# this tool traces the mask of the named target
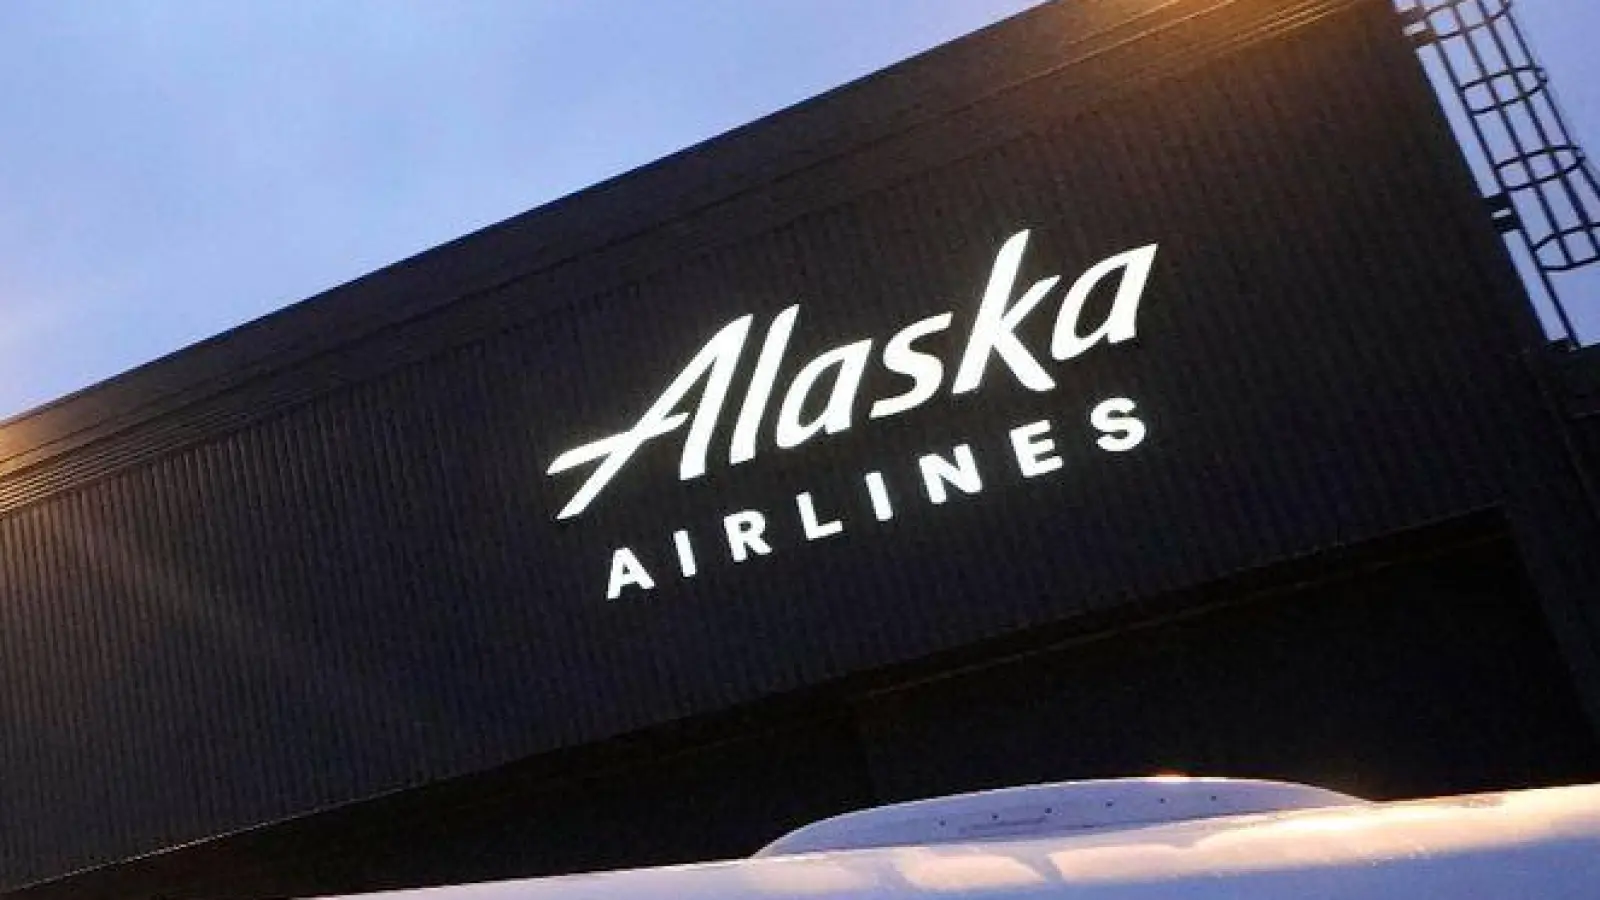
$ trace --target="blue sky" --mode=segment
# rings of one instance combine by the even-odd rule
[[[382,0],[236,0],[8,0],[0,5],[0,418],[20,412],[482,226],[510,216],[887,65],[1032,5],[1031,0]],[[1517,6],[1581,139],[1600,148],[1600,4],[1591,0],[1521,0]]]

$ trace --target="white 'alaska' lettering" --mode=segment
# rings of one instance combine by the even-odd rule
[[[645,444],[689,425],[680,456],[679,479],[690,480],[706,473],[710,448],[751,329],[753,316],[745,315],[724,326],[691,359],[631,429],[560,453],[546,471],[550,477],[591,463],[599,463],[555,518],[568,519],[582,512]],[[1026,389],[1042,392],[1054,389],[1055,381],[1015,332],[1060,282],[1060,276],[1041,277],[1013,300],[1018,275],[1030,232],[1024,229],[1006,240],[997,254],[949,389],[953,395],[976,391],[990,369],[1005,369]],[[1138,310],[1158,247],[1153,243],[1112,256],[1091,267],[1071,285],[1056,313],[1049,351],[1055,361],[1074,359],[1100,343],[1117,344],[1136,337]],[[786,449],[851,428],[860,405],[856,402],[876,341],[864,338],[821,352],[799,370],[782,395],[771,435],[771,445]],[[913,322],[888,339],[878,359],[887,371],[909,380],[910,386],[897,395],[877,399],[866,409],[869,420],[905,413],[931,400],[944,384],[944,361],[917,346],[917,342],[951,327],[954,314],[945,312]],[[727,456],[730,466],[746,462],[758,455],[761,431],[777,386],[777,376],[800,310],[796,304],[777,314],[763,339],[747,392],[738,409]],[[1116,273],[1121,275],[1106,318],[1084,334],[1080,319],[1093,290]],[[1136,442],[1144,436],[1113,410],[1106,413],[1107,430],[1123,427],[1129,434],[1106,438],[1108,451]],[[739,520],[738,545],[760,554],[764,545],[754,521]],[[613,582],[643,582],[648,576],[631,560],[616,562]],[[940,470],[940,479],[967,490],[961,469]],[[824,398],[814,419],[803,420],[803,410],[818,408],[812,393]],[[694,565],[686,545],[680,548],[685,570]],[[887,500],[878,504],[874,496],[880,519],[889,517]]]

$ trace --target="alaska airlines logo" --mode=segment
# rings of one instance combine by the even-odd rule
[[[681,447],[679,478],[688,481],[706,473],[711,446],[752,328],[753,316],[747,314],[722,327],[691,359],[629,430],[562,452],[548,467],[550,477],[591,464],[595,467],[555,518],[567,520],[583,512],[646,444],[688,427]],[[1060,275],[1038,279],[1017,296],[1016,281],[1030,234],[1025,230],[1012,235],[999,250],[950,385],[952,396],[978,391],[987,372],[1001,367],[1027,389],[1041,393],[1055,388],[1055,381],[1015,332],[1061,282]],[[1092,266],[1072,283],[1057,308],[1048,353],[1059,363],[1078,357],[1101,343],[1116,344],[1136,337],[1138,308],[1158,247],[1152,244],[1117,254]],[[867,338],[824,351],[799,369],[783,393],[771,439],[778,448],[795,448],[822,435],[841,433],[854,425],[860,385],[872,360],[875,340]],[[910,323],[884,342],[878,363],[908,382],[902,392],[873,400],[865,415],[870,421],[908,412],[932,400],[944,386],[944,360],[917,348],[918,341],[951,328],[955,314],[947,311]],[[739,405],[728,446],[727,465],[737,465],[753,459],[760,449],[761,428],[776,390],[776,378],[800,310],[795,304],[776,315],[763,338],[746,393]],[[1115,276],[1119,278],[1108,316],[1085,333],[1080,318],[1094,288]],[[817,391],[827,395],[820,412],[807,419],[803,412]]]

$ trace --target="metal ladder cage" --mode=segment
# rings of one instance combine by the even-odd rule
[[[1583,343],[1554,277],[1600,262],[1600,184],[1584,151],[1570,135],[1551,88],[1549,75],[1536,61],[1512,10],[1514,0],[1396,0],[1406,33],[1421,53],[1432,49],[1465,114],[1495,190],[1487,199],[1492,219],[1504,235],[1518,234],[1559,325],[1561,342],[1573,349]]]

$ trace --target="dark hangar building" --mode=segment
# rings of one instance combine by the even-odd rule
[[[1579,341],[1549,339],[1512,260],[1515,245],[1584,263],[1589,219],[1542,243],[1518,200],[1590,177],[1558,147],[1522,151],[1532,173],[1486,201],[1418,56],[1507,25],[1499,14],[1463,21],[1455,1],[1403,16],[1386,0],[1082,0],[1049,4],[681,153],[413,258],[4,423],[0,440],[0,889],[12,897],[266,898],[740,856],[799,823],[879,802],[1033,781],[1169,772],[1285,778],[1386,798],[1600,778],[1599,362]],[[1543,83],[1514,77],[1496,109],[1534,100]]]

